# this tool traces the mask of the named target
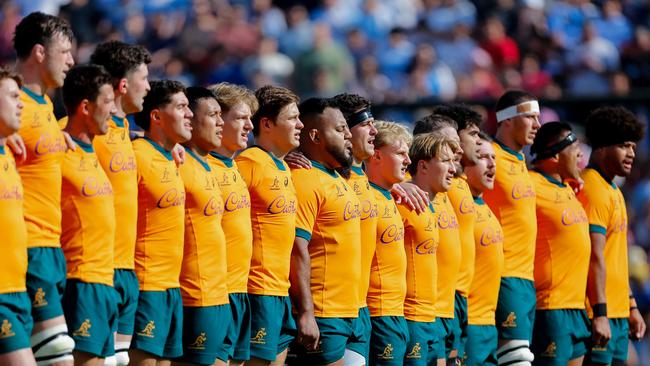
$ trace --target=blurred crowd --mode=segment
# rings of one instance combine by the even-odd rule
[[[154,54],[153,77],[168,77],[194,85],[228,81],[255,88],[270,83],[290,87],[302,96],[329,95],[349,91],[369,96],[375,103],[413,102],[424,99],[441,100],[487,100],[496,98],[509,88],[525,89],[545,99],[557,99],[568,96],[624,96],[650,86],[650,2],[643,0],[565,1],[523,0],[275,0],[15,0],[3,2],[1,11],[0,62],[12,61],[11,31],[22,15],[39,10],[61,15],[71,22],[77,41],[77,60],[84,63],[97,42],[108,39],[118,39],[144,45]]]

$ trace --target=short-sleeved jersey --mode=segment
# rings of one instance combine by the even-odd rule
[[[488,205],[480,198],[475,198],[476,217],[474,229],[475,247],[475,271],[468,298],[468,324],[475,325],[495,325],[495,313],[497,305],[501,279],[504,266],[503,244],[504,234],[500,224]]]
[[[187,149],[187,159],[179,168],[185,189],[185,223],[183,260],[180,278],[181,293],[184,306],[201,307],[220,305],[228,303],[226,252],[226,240],[221,225],[224,205],[217,181],[217,177],[206,162],[191,150]]]
[[[474,260],[475,256],[474,239],[473,235],[475,215],[474,201],[465,176],[461,176],[453,179],[452,184],[447,194],[456,215],[460,228],[459,232],[461,248],[461,254],[460,267],[457,280],[456,289],[462,296],[467,297],[474,272]]]
[[[28,234],[28,247],[59,247],[61,231],[61,167],[66,148],[66,144],[61,131],[53,113],[53,106],[48,96],[40,96],[23,87],[20,94],[20,98],[24,106],[21,117],[21,126],[18,132],[24,141],[27,152],[26,162],[21,163],[18,167],[24,189],[24,213]]]
[[[433,200],[433,206],[436,213],[439,237],[439,245],[436,255],[438,272],[437,285],[436,316],[444,318],[454,318],[455,292],[460,266],[461,256],[460,229],[457,218],[451,203],[446,193],[442,192],[436,195]]]
[[[134,269],[134,258],[138,207],[133,203],[137,201],[138,194],[137,185],[137,170],[135,156],[129,134],[128,119],[112,116],[108,121],[108,132],[104,135],[96,136],[93,140],[93,146],[101,164],[112,185],[114,193],[114,206],[116,214],[115,223],[116,223],[115,238],[114,263],[115,268],[128,269]]]
[[[135,270],[138,278],[141,291],[162,291],[172,288],[180,288],[179,279],[183,256],[185,204],[185,192],[182,179],[170,152],[146,137],[133,140],[133,148],[135,153],[138,176],[138,208],[137,235],[135,251]]]
[[[236,159],[241,175],[247,184],[251,200],[251,218],[253,233],[253,251],[247,292],[258,295],[287,296],[290,285],[289,281],[290,259],[295,237],[295,228],[297,204],[296,192],[292,180],[291,173],[286,163],[258,146],[254,146],[243,151]]]
[[[308,248],[311,261],[311,291],[314,307],[314,315],[318,317],[330,317],[349,318],[358,316],[358,302],[360,270],[360,211],[359,202],[353,190],[335,170],[329,169],[317,162],[312,161],[313,169],[292,169],[298,200],[298,208],[296,220],[296,236],[309,241]]]
[[[605,235],[606,241],[604,252],[606,271],[606,284],[605,288],[608,318],[629,318],[629,284],[627,244],[627,229],[628,221],[625,200],[619,188],[613,182],[608,180],[594,167],[589,167],[583,171],[584,189],[578,194],[578,198],[582,204],[587,214],[590,232],[599,233]],[[595,293],[587,293],[591,303],[595,302]]]
[[[378,209],[374,193],[370,186],[367,175],[360,167],[352,166],[348,183],[355,193],[360,203],[360,215],[361,223],[360,227],[361,233],[360,273],[359,298],[359,303],[358,307],[362,308],[367,306],[366,299],[368,292],[370,277],[370,268],[375,254],[377,229]]]
[[[115,216],[113,190],[110,182],[100,164],[91,144],[75,139],[77,147],[74,151],[70,150],[65,155],[62,170],[62,189],[61,193],[62,215],[62,226],[61,245],[66,259],[67,269],[67,278],[76,279],[88,283],[98,283],[113,286],[113,271]]]
[[[404,204],[397,205],[404,227],[404,245],[407,261],[406,279],[407,287],[406,296],[404,304],[404,315],[406,319],[413,321],[430,322],[434,321],[436,316],[437,266],[436,254],[439,243],[437,223],[437,219],[433,205],[429,203],[429,209],[420,214]]]
[[[590,258],[590,242],[588,220],[585,211],[570,187],[552,177],[536,171],[530,171],[536,194],[537,237],[534,273],[537,298],[537,308],[546,310],[553,309],[584,309],[585,305],[586,287]]]
[[[406,275],[407,261],[404,246],[404,226],[396,205],[389,191],[370,182],[378,208],[378,217],[375,255],[371,264],[370,277],[370,283],[367,298],[368,308],[371,316],[404,316],[404,302],[406,294]]]
[[[2,235],[4,262],[0,271],[0,293],[22,292],[26,290],[27,252],[27,231],[23,214],[23,189],[14,158],[9,149],[0,144],[0,231]]]
[[[535,210],[535,191],[526,166],[524,155],[513,150],[497,142],[492,143],[496,154],[496,177],[494,185],[494,189],[485,191],[483,197],[501,224],[504,234],[504,249],[505,265],[503,277],[516,277],[533,281],[534,277],[533,273],[536,235],[537,229]]]
[[[247,293],[248,279],[252,254],[251,203],[247,185],[243,179],[234,160],[212,152],[206,159],[217,179],[224,204],[224,210],[222,222],[222,228],[226,237],[227,266],[228,270],[227,279],[229,293]]]

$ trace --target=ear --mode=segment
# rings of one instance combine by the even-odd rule
[[[266,117],[264,117],[260,119],[260,129],[262,130],[271,128],[272,121],[268,118]]]
[[[422,159],[417,162],[417,167],[416,171],[423,171],[423,172],[428,170],[428,166],[427,161],[426,161]]]
[[[309,139],[313,142],[317,143],[320,139],[319,138],[319,131],[316,129],[310,129],[308,133]]]
[[[126,78],[122,78],[119,82],[117,88],[117,92],[122,95],[125,95],[127,92],[128,86],[128,82]]]
[[[79,104],[77,107],[76,112],[76,114],[86,116],[90,114],[89,108],[88,107],[89,103],[88,99],[83,99]]]
[[[154,123],[156,123],[160,122],[161,118],[159,109],[153,109],[150,113],[150,121]]]
[[[379,149],[375,149],[373,154],[371,158],[378,160],[382,159],[381,158],[381,151]]]
[[[46,50],[44,46],[40,44],[36,44],[32,49],[31,54],[35,59],[38,63],[43,63],[46,56]]]

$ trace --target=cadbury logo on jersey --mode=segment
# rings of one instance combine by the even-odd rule
[[[443,211],[439,213],[438,220],[438,228],[443,230],[452,229],[457,229],[459,226],[455,216],[449,215],[447,212]]]
[[[361,209],[360,214],[361,220],[365,220],[369,218],[374,218],[378,216],[378,209],[377,204],[373,204],[368,200],[363,200],[365,201],[361,201]]]
[[[242,208],[250,208],[251,204],[246,195],[240,195],[235,192],[231,192],[226,199],[224,206],[226,212],[232,212]]]
[[[274,199],[268,207],[267,211],[272,214],[278,214],[282,213],[287,214],[291,214],[296,212],[296,204],[294,200],[287,201],[284,195],[279,195]]]
[[[21,200],[23,199],[23,195],[19,188],[19,186],[15,185],[11,187],[8,187],[3,184],[3,182],[0,182],[0,200]]]
[[[430,238],[418,244],[415,249],[416,253],[420,255],[431,255],[436,253],[438,245],[438,242],[431,238]]]
[[[399,228],[396,224],[391,224],[384,230],[380,236],[380,241],[384,244],[389,244],[398,241],[402,240],[404,237],[404,231],[403,227]]]
[[[352,219],[357,218],[361,216],[359,209],[359,205],[353,205],[351,201],[347,201],[344,207],[343,213],[343,217],[344,221],[348,221]]]
[[[526,184],[521,182],[518,182],[514,184],[514,185],[511,192],[511,197],[515,200],[516,200],[535,197],[535,193],[532,186],[530,184]]]
[[[47,133],[44,134],[40,136],[35,145],[34,150],[36,156],[42,156],[48,154],[65,152],[67,148],[61,134],[58,138],[54,137]]]
[[[483,246],[489,246],[493,244],[503,243],[503,236],[501,230],[496,230],[491,227],[486,227],[483,231],[480,240],[480,244]]]
[[[133,171],[137,170],[136,169],[136,164],[134,156],[125,157],[123,153],[118,151],[112,154],[109,164],[109,170],[114,173]]]
[[[102,183],[98,181],[96,177],[88,177],[84,182],[81,189],[81,194],[86,197],[104,196],[113,194],[112,188],[109,182]]]
[[[171,207],[180,206],[184,204],[185,200],[185,191],[180,191],[175,188],[171,188],[162,195],[157,202],[157,207],[162,209]]]
[[[588,218],[587,218],[585,213],[583,209],[565,208],[562,213],[561,220],[562,224],[566,226],[570,226],[576,224],[584,223],[588,222]]]
[[[464,197],[463,198],[460,203],[459,208],[459,212],[463,214],[469,214],[474,213],[474,203],[472,198]]]
[[[203,210],[204,216],[212,216],[216,215],[223,214],[223,206],[219,203],[221,203],[219,200],[214,197],[210,197]]]

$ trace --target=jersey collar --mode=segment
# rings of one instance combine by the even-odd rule
[[[45,95],[39,95],[30,90],[24,86],[20,89],[32,99],[39,104],[47,104],[47,102],[44,96]]]
[[[5,147],[4,145],[0,145],[0,155],[5,155]]]
[[[602,171],[597,165],[593,164],[590,164],[586,167],[592,169],[599,173],[599,174],[603,180],[607,182],[613,189],[617,189],[617,187],[613,180],[607,178]]]
[[[335,178],[339,177],[338,176],[338,172],[337,174],[336,170],[327,168],[325,166],[318,162],[311,160],[310,159],[311,164],[316,168],[326,173],[332,177]]]
[[[523,154],[512,149],[504,144],[495,137],[494,140],[503,150],[512,155],[516,157],[518,160],[522,161],[525,159],[524,158]]]
[[[142,138],[149,143],[166,158],[168,159],[166,160],[172,161],[173,159],[171,152],[166,150],[161,146],[149,138],[145,136]]]
[[[366,175],[365,174],[365,173],[362,168],[362,167],[353,165],[350,169],[352,170],[351,171],[360,176]]]
[[[481,205],[485,205],[485,202],[482,197],[474,197],[474,202],[477,204]]]
[[[222,155],[212,151],[212,152],[208,153],[212,156],[218,159],[223,162],[226,166],[226,167],[231,168],[233,167],[233,159]]]
[[[201,158],[193,151],[191,149],[187,148],[186,150],[191,157],[193,158],[202,165],[202,166],[206,171],[210,172],[211,170],[210,166]]]
[[[123,128],[124,126],[123,118],[113,115],[111,117],[112,121],[116,124],[116,126]]]
[[[275,164],[278,169],[282,171],[286,171],[286,169],[282,161],[278,158],[272,153],[268,151],[259,145],[254,145],[250,147],[258,148],[263,151],[267,153],[271,158]]]
[[[389,191],[377,185],[372,182],[369,182],[370,186],[377,190],[378,191],[388,200],[392,200],[392,197]]]
[[[532,169],[536,172],[541,175],[548,181],[553,184],[558,186],[562,188],[565,188],[566,186],[567,185],[560,181],[546,174],[539,170],[535,169]]]
[[[74,142],[83,150],[87,153],[90,153],[95,152],[91,143],[90,144],[80,140],[80,139],[73,137],[71,137]]]

